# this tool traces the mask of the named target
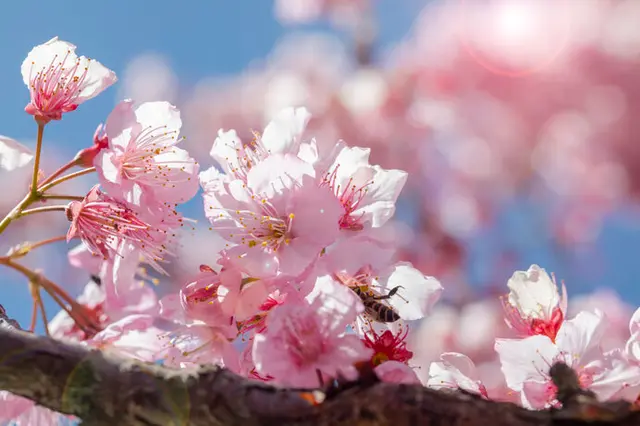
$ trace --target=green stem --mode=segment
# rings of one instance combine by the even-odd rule
[[[28,193],[23,200],[10,211],[0,222],[0,234],[4,231],[13,219],[17,218],[20,213],[24,209],[34,202],[35,200],[31,193]]]
[[[43,135],[45,124],[38,121],[37,141],[36,150],[35,154],[34,167],[32,179],[32,183],[30,193],[31,197],[36,197],[38,192],[38,180],[40,161],[42,146]]]
[[[84,196],[61,195],[56,194],[45,194],[40,196],[40,199],[59,200],[80,201],[84,200]]]
[[[79,327],[86,331],[93,332],[99,331],[99,325],[94,323],[92,319],[88,314],[85,307],[77,302],[56,284],[40,274],[26,267],[7,258],[1,258],[0,263],[17,271],[24,275],[29,281],[33,282],[47,292],[69,315]],[[68,308],[65,304],[65,301],[69,306]]]
[[[96,171],[96,167],[92,167],[83,169],[73,173],[63,176],[52,181],[42,186],[39,190],[40,193],[43,193],[55,186],[56,186],[64,182],[86,174],[88,174]]]
[[[48,206],[40,207],[24,210],[16,217],[21,217],[29,215],[43,212],[60,211],[66,211],[67,207],[68,206],[60,205],[57,205],[53,206]]]
[[[61,167],[53,173],[40,183],[40,186],[43,186],[47,184],[55,179],[63,173],[68,170],[78,165],[78,160],[74,158],[70,161]],[[42,192],[41,188],[39,192]]]

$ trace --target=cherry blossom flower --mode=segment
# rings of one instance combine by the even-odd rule
[[[170,347],[167,352],[164,361],[165,365],[182,367],[196,367],[202,364],[211,364],[225,367],[238,372],[240,360],[238,350],[231,344],[235,337],[235,333],[230,334],[230,329],[226,327],[214,327],[203,324],[192,324],[185,326],[180,326],[167,335]]]
[[[237,262],[265,265],[266,269],[294,276],[303,272],[318,256],[323,248],[334,242],[339,233],[338,221],[343,212],[340,204],[328,189],[317,186],[313,177],[306,173],[314,171],[296,157],[272,155],[252,168],[248,173],[246,187],[250,191],[243,191],[242,184],[238,185],[225,180],[224,176],[212,170],[202,173],[200,179],[204,190],[205,213],[214,227],[226,240],[237,245],[228,249],[229,256]]]
[[[440,358],[440,361],[431,363],[429,370],[429,378],[426,385],[431,388],[438,389],[444,388],[451,389],[461,389],[481,395],[485,398],[489,398],[484,384],[479,379],[475,366],[472,360],[465,355],[457,353],[443,353]]]
[[[154,362],[165,359],[171,348],[169,341],[166,337],[169,331],[164,327],[160,327],[156,318],[150,315],[134,314],[125,317],[113,323],[84,343],[88,346],[102,350],[108,349],[130,358],[145,362]]]
[[[78,236],[86,245],[92,253],[101,255],[106,259],[113,259],[121,250],[120,245],[121,241],[128,241],[140,250],[146,261],[161,273],[165,272],[159,264],[167,252],[162,232],[158,232],[161,239],[152,233],[160,230],[141,220],[136,212],[124,202],[116,199],[102,192],[97,184],[89,192],[83,201],[72,201],[67,208],[67,217],[71,223],[67,236],[67,241]]]
[[[291,299],[274,309],[267,319],[267,331],[254,336],[253,359],[258,373],[262,375],[271,375],[278,383],[291,386],[310,387],[319,385],[317,371],[334,378],[339,374],[348,379],[354,379],[358,372],[353,365],[357,362],[369,359],[372,351],[364,346],[357,336],[345,333],[346,326],[354,321],[356,316],[363,308],[353,293],[333,281],[330,276],[319,277],[314,291],[301,304]]]
[[[413,353],[407,349],[407,345],[406,338],[410,328],[401,328],[395,333],[390,330],[386,330],[382,332],[378,332],[372,327],[364,336],[362,340],[366,347],[372,349],[374,353],[371,359],[371,364],[375,367],[389,361],[394,361],[406,364],[413,357]]]
[[[344,147],[338,154],[332,165],[322,178],[322,184],[328,186],[333,191],[343,207],[344,213],[340,221],[340,228],[346,230],[362,230],[367,223],[374,227],[381,227],[395,213],[395,203],[407,179],[408,174],[400,170],[386,170],[369,164],[370,148]]]
[[[21,69],[24,83],[29,87],[31,100],[24,110],[44,124],[52,120],[60,120],[63,114],[74,110],[82,103],[96,96],[117,81],[115,73],[96,61],[83,56],[79,57],[75,54],[76,45],[54,38],[45,43],[34,47],[23,62]]]
[[[95,164],[102,184],[113,196],[120,196],[134,205],[161,203],[184,203],[194,196],[198,188],[197,176],[199,167],[186,151],[175,146],[182,140],[178,136],[182,123],[178,109],[166,102],[148,102],[137,105],[132,100],[125,100],[116,106],[106,121],[106,136],[108,140],[108,147],[100,151],[95,159]]]
[[[513,390],[520,393],[521,403],[526,408],[540,409],[558,405],[555,396],[556,389],[549,376],[548,371],[555,362],[562,361],[574,370],[578,376],[581,386],[594,391],[600,400],[606,401],[614,397],[635,400],[638,394],[638,387],[640,380],[640,367],[631,364],[617,351],[603,353],[598,344],[606,330],[606,324],[601,313],[597,310],[595,313],[581,312],[573,319],[564,322],[558,332],[554,342],[547,335],[534,335],[521,340],[511,339],[496,339],[495,349],[499,354],[507,384]]]
[[[562,285],[563,292],[562,297],[559,295],[556,283],[549,276],[545,270],[536,265],[532,265],[528,271],[516,271],[509,280],[507,285],[511,290],[507,298],[503,300],[508,325],[523,335],[546,335],[553,341],[566,315],[567,305],[566,287]]]
[[[246,183],[248,171],[271,154],[298,154],[301,148],[302,136],[310,117],[309,112],[304,108],[289,108],[282,109],[265,128],[262,135],[255,133],[252,142],[246,145],[242,143],[235,130],[226,131],[220,130],[210,152],[211,157],[218,162],[226,173]]]

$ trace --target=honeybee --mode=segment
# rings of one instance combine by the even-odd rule
[[[391,323],[399,320],[400,316],[392,307],[380,302],[382,300],[386,300],[392,297],[398,290],[402,286],[397,286],[390,290],[390,291],[387,295],[375,296],[373,294],[363,291],[361,287],[357,286],[351,288],[361,299],[365,308],[365,313],[374,321],[386,323]]]
[[[399,320],[401,316],[391,307],[380,301],[392,298],[402,286],[397,286],[391,289],[388,294],[377,296],[369,289],[368,285],[360,283],[357,279],[353,278],[338,272],[335,276],[340,282],[348,287],[358,295],[362,301],[365,308],[365,312],[373,321],[387,323],[391,323]]]

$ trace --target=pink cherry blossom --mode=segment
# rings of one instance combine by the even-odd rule
[[[367,223],[374,227],[381,227],[395,213],[395,203],[407,179],[407,173],[400,170],[386,170],[369,164],[370,148],[344,147],[338,154],[329,170],[325,174],[321,183],[331,188],[343,207],[344,213],[340,221],[340,228],[346,230],[362,230]]]
[[[362,340],[365,346],[373,350],[373,355],[371,359],[372,366],[377,366],[389,361],[393,361],[408,364],[409,360],[413,357],[413,353],[407,349],[407,343],[406,339],[410,328],[401,328],[395,333],[390,330],[386,330],[382,332],[378,332],[372,327],[369,331],[365,333]]]
[[[225,172],[246,183],[249,170],[272,154],[291,154],[298,155],[301,148],[303,134],[310,116],[306,108],[285,108],[279,112],[265,128],[263,134],[254,133],[254,138],[250,144],[243,144],[235,130],[226,131],[220,130],[210,152],[211,157],[218,162]]]
[[[331,377],[342,376],[353,379],[358,374],[354,364],[370,358],[372,351],[364,346],[357,336],[345,332],[346,326],[353,322],[362,307],[352,292],[336,283],[328,276],[320,277],[314,291],[307,297],[308,301],[299,303],[291,299],[274,309],[268,318],[266,332],[255,335],[253,346],[253,359],[258,373],[262,375],[271,375],[279,383],[284,385],[306,387],[318,386],[318,371]]]
[[[554,340],[566,314],[567,306],[566,286],[562,285],[563,291],[562,298],[559,294],[556,283],[549,276],[545,270],[536,265],[532,265],[528,271],[516,271],[508,282],[508,286],[511,290],[506,299],[503,299],[507,323],[518,332],[526,336],[542,334]]]
[[[225,367],[238,372],[240,360],[238,350],[231,344],[236,334],[229,334],[229,328],[221,328],[200,324],[193,324],[180,327],[167,335],[170,347],[164,360],[165,365],[183,367],[196,367],[200,364],[211,364]]]
[[[60,120],[63,114],[75,110],[81,103],[94,97],[113,84],[117,79],[114,72],[108,69],[98,62],[83,56],[79,57],[75,54],[76,45],[54,38],[45,43],[34,47],[23,62],[21,69],[24,83],[29,87],[31,99],[24,111],[35,116],[37,120],[46,123],[52,120]]]
[[[606,401],[614,397],[636,400],[640,378],[640,367],[632,365],[616,352],[603,353],[598,344],[606,330],[606,324],[601,313],[597,313],[582,312],[573,319],[563,323],[558,332],[554,342],[547,335],[534,335],[521,340],[509,339],[496,339],[495,349],[499,354],[507,384],[513,390],[520,393],[521,403],[524,407],[538,409],[559,405],[555,398],[555,387],[548,373],[551,366],[558,361],[564,362],[577,373],[581,386],[594,391],[600,400]]]
[[[167,252],[164,241],[151,233],[159,230],[140,219],[137,213],[124,202],[116,199],[102,192],[97,184],[89,192],[83,201],[72,201],[67,208],[67,217],[71,223],[67,236],[67,241],[78,236],[86,245],[92,253],[101,255],[106,259],[113,259],[120,251],[119,245],[123,241],[129,242],[139,249],[147,262],[160,272],[165,272],[159,264]]]
[[[155,202],[164,203],[184,203],[194,196],[198,188],[197,176],[199,167],[186,151],[175,146],[182,140],[178,136],[182,123],[178,109],[167,102],[148,102],[137,105],[132,100],[125,100],[116,106],[106,121],[106,136],[108,140],[108,147],[100,151],[94,160],[102,185],[115,196],[120,196],[136,206]]]
[[[429,378],[426,386],[436,389],[446,388],[453,389],[460,389],[481,395],[485,398],[488,398],[487,390],[484,385],[480,380],[473,361],[465,355],[457,353],[445,353],[440,356],[440,361],[431,363],[429,370]]]
[[[223,175],[208,171],[200,176],[204,191],[205,203],[205,213],[216,230],[227,240],[235,244],[228,251],[234,262],[263,264],[273,271],[275,267],[281,273],[295,276],[303,272],[318,256],[323,248],[333,243],[339,234],[338,221],[343,212],[340,204],[328,189],[317,186],[313,177],[308,175],[314,169],[306,167],[303,161],[291,156],[272,155],[252,168],[247,177],[247,191],[240,186],[225,181]]]
[[[108,349],[130,358],[136,359],[145,362],[154,362],[164,359],[171,348],[167,329],[159,327],[154,316],[134,313],[111,324],[103,330],[84,342],[88,346],[102,350]]]

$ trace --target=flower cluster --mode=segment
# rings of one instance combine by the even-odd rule
[[[487,384],[470,356],[457,351],[445,350],[436,362],[424,362],[417,341],[436,331],[415,327],[413,322],[429,317],[444,290],[439,281],[396,256],[404,237],[390,222],[409,174],[370,163],[370,149],[350,146],[342,140],[317,142],[307,128],[312,114],[304,107],[282,108],[261,131],[252,131],[253,138],[242,140],[236,130],[219,130],[210,148],[211,166],[203,171],[187,151],[178,147],[182,123],[179,109],[166,102],[121,101],[97,131],[91,144],[79,152],[69,165],[86,167],[79,175],[96,171],[99,183],[83,196],[71,196],[69,205],[26,210],[27,204],[42,201],[54,185],[75,175],[39,177],[38,163],[42,129],[116,82],[115,74],[96,61],[74,55],[75,46],[55,39],[33,49],[21,68],[31,96],[26,112],[35,116],[40,137],[35,155],[14,141],[2,139],[0,163],[4,169],[23,167],[35,157],[34,186],[14,215],[2,221],[0,232],[18,215],[63,210],[71,223],[65,240],[79,239],[82,243],[69,252],[69,262],[92,277],[73,307],[64,309],[45,328],[54,338],[74,340],[93,348],[108,349],[137,360],[186,369],[205,364],[217,364],[250,379],[299,388],[323,388],[338,380],[355,380],[365,367],[372,370],[381,381],[465,390],[494,400],[511,400],[533,410],[560,406],[548,369],[560,360],[575,370],[581,386],[596,393],[601,400],[620,399],[635,401],[640,393],[640,309],[632,316],[627,344],[615,348],[603,347],[608,318],[602,311],[585,309],[569,319],[567,291],[537,265],[515,273],[507,282],[509,293],[502,298],[506,334],[491,337],[501,385]],[[147,267],[168,276],[165,263],[174,252],[179,231],[186,219],[175,209],[200,191],[210,231],[224,239],[224,245],[186,279],[158,297],[152,286],[159,281]],[[0,413],[0,420],[44,424],[58,416],[8,392],[0,392],[0,399],[7,409]],[[15,268],[14,260],[30,251],[24,247],[9,254],[2,262]],[[487,319],[481,308],[471,321],[475,333]],[[61,290],[44,280],[36,284],[55,294]]]

